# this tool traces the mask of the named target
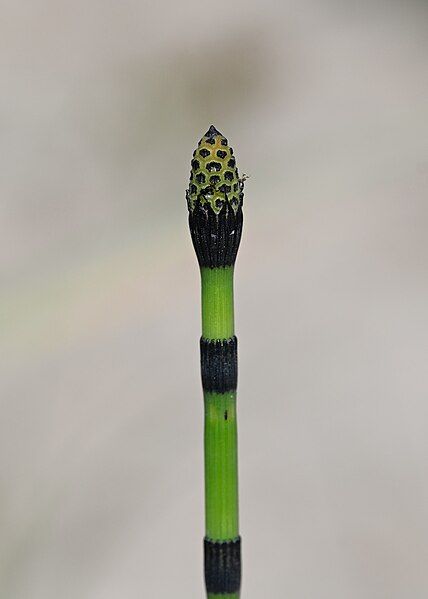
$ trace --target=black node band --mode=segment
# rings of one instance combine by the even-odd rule
[[[204,391],[219,393],[223,393],[236,390],[237,384],[237,338],[235,336],[224,340],[208,340],[201,338],[200,343],[201,371],[202,383]]]
[[[214,542],[204,538],[204,555],[205,579],[206,589],[208,593],[219,594],[236,593],[240,590],[241,578],[241,539],[239,536],[237,540],[225,542]]]
[[[198,202],[193,209],[189,211],[189,226],[193,243],[200,267],[214,268],[234,265],[241,238],[243,221],[242,206],[238,207],[236,213],[227,200],[218,214],[215,213],[211,206],[207,203],[202,204]]]

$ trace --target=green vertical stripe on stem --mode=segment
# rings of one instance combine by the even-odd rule
[[[237,461],[237,432],[236,409],[236,392],[230,392],[222,394],[205,392],[204,396],[205,410],[205,473],[206,535],[210,540],[219,541],[227,541],[235,539],[239,535],[238,514],[238,484]]]
[[[232,266],[227,267],[211,268],[201,267],[201,293],[202,315],[202,336],[206,339],[228,339],[234,335],[234,317],[233,294],[233,274],[234,270]]]

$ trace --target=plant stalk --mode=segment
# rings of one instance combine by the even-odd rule
[[[237,341],[234,329],[234,298],[233,293],[234,265],[241,237],[242,221],[243,183],[239,178],[232,150],[227,141],[212,125],[194,152],[189,189],[187,193],[190,231],[200,267],[201,287],[202,335],[200,342],[202,382],[204,397],[205,533],[204,546],[205,580],[208,599],[237,599],[240,595],[241,571],[241,539],[239,534],[238,486],[237,412],[236,407],[237,369]]]

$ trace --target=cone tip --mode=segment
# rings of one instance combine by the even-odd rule
[[[218,131],[214,125],[211,125],[207,132],[205,133],[205,137],[214,137],[219,135],[221,136],[222,134]]]

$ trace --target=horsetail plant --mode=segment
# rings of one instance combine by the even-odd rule
[[[204,436],[205,462],[205,521],[204,558],[205,583],[208,599],[218,598],[237,599],[240,594],[241,572],[241,539],[239,535],[238,510],[237,428],[236,411],[237,363],[237,339],[234,333],[234,317],[233,284],[234,266],[240,242],[242,229],[243,179],[239,178],[233,151],[225,137],[212,125],[200,141],[191,161],[190,185],[186,195],[189,213],[189,224],[192,240],[199,264],[201,277],[202,333],[200,341],[201,371],[205,413]]]

